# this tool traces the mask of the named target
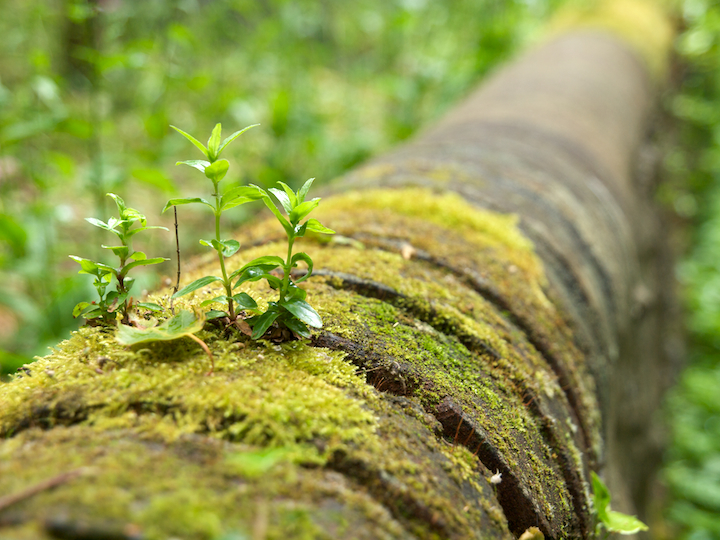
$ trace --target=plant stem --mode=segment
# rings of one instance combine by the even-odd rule
[[[281,288],[280,290],[278,303],[282,303],[285,295],[287,291],[289,284],[291,268],[292,254],[293,245],[295,237],[292,235],[288,237],[288,251],[286,263],[284,269],[284,274]]]
[[[232,299],[232,285],[227,273],[223,257],[222,248],[217,250],[223,279],[223,281],[228,299],[228,314],[231,321],[235,321],[237,318],[234,307],[234,303]],[[220,198],[216,185],[216,190],[215,195],[217,202],[215,217],[216,217],[216,240],[221,243],[220,232]]]

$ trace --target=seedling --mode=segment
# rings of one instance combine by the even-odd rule
[[[207,301],[202,305],[217,302],[227,305],[228,313],[213,313],[214,316],[227,315],[231,321],[236,321],[238,313],[236,309],[257,309],[257,303],[246,293],[233,294],[232,278],[226,270],[225,259],[235,254],[240,248],[239,242],[233,239],[222,239],[220,229],[220,219],[224,211],[259,199],[263,196],[259,189],[253,186],[242,186],[231,188],[220,194],[219,184],[229,171],[229,161],[218,158],[223,150],[240,135],[257,124],[246,127],[234,133],[221,142],[221,124],[218,123],[213,130],[206,146],[187,133],[174,126],[172,127],[196,146],[207,159],[182,161],[177,163],[190,166],[202,172],[213,183],[212,202],[202,198],[185,198],[171,199],[165,206],[163,213],[171,207],[187,204],[201,204],[211,208],[215,218],[215,238],[208,240],[200,240],[201,244],[216,249],[222,276],[206,276],[195,281],[173,294],[173,298],[181,297],[216,282],[221,282],[225,290],[224,294]]]
[[[641,531],[649,530],[647,526],[634,516],[629,515],[614,511],[610,509],[610,501],[611,497],[608,489],[595,472],[591,472],[591,478],[593,490],[593,500],[597,520],[596,527],[596,536],[599,538],[608,538],[610,533],[618,533],[622,535],[631,535]]]
[[[322,321],[317,311],[305,301],[307,293],[296,285],[310,277],[313,269],[313,261],[306,252],[292,253],[295,240],[304,236],[309,231],[324,234],[334,234],[335,231],[325,227],[315,218],[299,223],[319,205],[320,197],[307,201],[305,199],[314,179],[310,178],[296,193],[284,182],[278,182],[282,189],[268,189],[278,200],[287,214],[287,219],[281,212],[264,189],[254,186],[261,194],[263,201],[276,217],[286,232],[288,245],[286,259],[276,256],[262,256],[251,261],[230,276],[240,276],[234,287],[243,283],[265,279],[272,288],[279,291],[278,301],[270,302],[267,310],[263,313],[253,310],[258,314],[247,321],[253,329],[252,338],[257,339],[263,336],[275,321],[301,337],[310,337],[308,326],[322,328]],[[291,272],[301,261],[307,265],[307,272],[293,283]],[[282,277],[273,274],[278,268],[282,271]]]
[[[109,246],[102,244],[102,248],[112,251],[119,259],[119,265],[114,267],[98,262],[72,255],[70,257],[81,265],[80,273],[94,276],[94,285],[100,298],[97,302],[82,302],[76,305],[73,311],[73,317],[81,316],[90,320],[100,319],[103,323],[114,323],[118,317],[126,321],[131,304],[129,293],[134,283],[134,278],[128,277],[128,273],[132,268],[162,263],[168,259],[161,257],[148,259],[143,251],[134,251],[132,247],[132,237],[139,232],[151,229],[167,229],[163,227],[147,225],[146,217],[137,210],[126,206],[122,198],[112,193],[106,194],[114,200],[118,209],[119,218],[110,218],[107,223],[94,218],[85,218],[89,223],[102,229],[114,233],[120,241],[121,245]],[[162,307],[152,303],[138,303],[137,305],[158,312]],[[113,290],[109,290],[113,277],[117,286]]]

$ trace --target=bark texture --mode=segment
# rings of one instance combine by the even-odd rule
[[[200,332],[216,356],[216,374],[206,378],[202,351],[191,341],[161,343],[139,350],[123,350],[108,333],[86,327],[0,391],[0,498],[0,524],[15,538],[169,538],[499,538],[519,537],[528,527],[538,527],[547,539],[588,538],[593,533],[588,471],[606,471],[620,511],[641,509],[656,453],[649,420],[667,383],[671,279],[659,220],[638,170],[656,90],[642,60],[613,35],[590,30],[566,34],[525,55],[497,74],[442,121],[409,144],[358,169],[334,185],[317,218],[340,233],[330,241],[307,239],[302,247],[317,263],[306,289],[326,322],[309,343],[251,343],[238,332]],[[261,253],[285,254],[275,223],[264,223],[242,233],[241,241],[252,246],[234,257],[232,270]],[[214,272],[211,261],[200,262],[187,281]],[[256,285],[253,296],[272,300],[272,292]],[[200,293],[186,307],[205,299]]]

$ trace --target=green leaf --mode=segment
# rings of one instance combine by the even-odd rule
[[[315,179],[316,178],[309,178],[298,191],[297,196],[297,202],[301,204],[304,202],[308,192]]]
[[[158,305],[157,303],[147,302],[137,302],[136,305],[141,308],[146,309],[153,312],[159,312],[163,311],[163,310],[162,306]]]
[[[123,214],[126,210],[126,206],[124,200],[120,197],[117,195],[113,193],[107,193],[106,195],[112,198],[116,204],[120,216],[123,216]]]
[[[291,200],[285,192],[274,188],[269,188],[269,192],[273,194],[278,200],[288,214],[292,211],[293,207]]]
[[[137,233],[147,230],[154,229],[158,229],[167,231],[169,230],[165,227],[161,226],[144,226],[129,231],[124,237],[129,238],[133,236]]]
[[[92,224],[97,227],[102,228],[102,229],[115,232],[114,230],[114,226],[110,226],[110,225],[102,221],[95,218],[85,218],[86,221]],[[114,225],[120,222],[116,220],[112,220]]]
[[[294,283],[290,282],[287,290],[285,294],[285,300],[296,299],[305,300],[307,295],[306,291],[301,288],[297,287]]]
[[[261,191],[262,195],[262,199],[264,203],[278,219],[289,237],[293,234],[293,227],[285,218],[280,212],[270,197],[267,192],[258,186],[251,184],[251,186],[255,187]],[[282,194],[286,197],[284,193]]]
[[[171,125],[170,127],[174,129],[195,145],[209,160],[210,156],[206,147],[196,139],[187,133],[183,131],[175,126]]]
[[[218,149],[217,155],[219,156],[221,152],[225,149],[226,146],[234,140],[240,135],[251,128],[261,125],[259,124],[254,124],[246,127],[240,130],[235,132],[224,140]]]
[[[607,510],[610,504],[610,495],[609,491],[603,482],[595,472],[591,470],[591,479],[593,494],[593,503],[599,520],[604,523],[607,519]]]
[[[255,186],[239,186],[230,189],[222,195],[220,206],[222,210],[226,210],[230,208],[261,199],[263,195]]]
[[[218,184],[225,176],[229,168],[229,163],[226,159],[222,159],[216,161],[207,167],[206,167],[204,172],[205,176],[211,180],[214,184]]]
[[[209,207],[215,212],[215,208],[213,204],[202,198],[176,198],[168,201],[162,211],[163,213],[170,208],[174,206],[182,205],[187,204],[200,203],[205,205]]]
[[[102,248],[111,250],[115,255],[121,259],[128,259],[129,249],[127,246],[111,246],[101,245]]]
[[[621,513],[616,511],[608,510],[606,519],[603,523],[606,529],[610,532],[614,532],[623,535],[630,535],[642,531],[648,530],[648,526],[634,516]]]
[[[185,161],[180,161],[176,162],[176,165],[184,164],[192,167],[204,173],[205,173],[206,168],[212,164],[208,161],[202,160],[187,160]]]
[[[288,198],[291,204],[291,208],[297,207],[298,201],[295,192],[285,183],[281,181],[276,182],[282,187]]]
[[[284,266],[285,262],[281,257],[277,256],[263,256],[256,258],[246,264],[240,269],[240,274],[246,269],[255,266],[262,267],[265,272],[269,272],[271,270],[280,266]]]
[[[297,284],[309,278],[312,273],[313,267],[313,262],[309,255],[303,252],[298,253],[294,254],[291,260],[291,267],[296,267],[298,262],[302,261],[306,263],[308,267],[307,274],[306,274],[296,281]]]
[[[308,328],[303,322],[296,318],[292,316],[283,319],[282,322],[285,326],[295,333],[302,337],[307,338],[311,338],[311,333]]]
[[[250,267],[245,270],[233,287],[234,289],[245,282],[251,282],[263,279],[267,280],[271,287],[278,288],[282,286],[282,281],[275,276],[264,271],[263,267]]]
[[[119,324],[116,334],[116,340],[122,345],[133,345],[153,341],[168,341],[177,339],[202,330],[205,322],[205,318],[202,314],[194,313],[185,310],[181,310],[178,314],[159,325],[145,328],[140,328]]]
[[[228,296],[226,295],[221,295],[219,296],[205,300],[200,304],[201,307],[205,307],[213,303],[222,303],[227,304],[228,302]]]
[[[232,297],[237,306],[243,309],[255,309],[258,307],[256,301],[246,293],[242,292],[237,294]]]
[[[87,259],[70,255],[69,257],[81,265],[81,270],[77,273],[93,275],[99,277],[113,273],[113,269],[109,269],[106,265]]]
[[[170,260],[169,258],[158,257],[156,258],[137,260],[125,265],[122,270],[123,274],[125,274],[131,269],[135,267],[142,266],[152,265],[161,263],[165,261]]]
[[[236,253],[240,249],[240,245],[238,241],[231,239],[226,240],[222,240],[220,243],[222,247],[222,253],[224,257],[230,257]]]
[[[326,234],[335,234],[335,231],[323,226],[318,220],[311,218],[306,222],[307,230],[319,233]]]
[[[214,128],[208,141],[207,152],[208,150],[208,158],[212,163],[218,158],[220,145],[222,128],[219,122]]]
[[[91,303],[87,302],[79,302],[74,308],[72,314],[75,319],[79,316],[82,316],[95,311],[99,311],[100,307],[96,304]]]
[[[252,339],[257,339],[261,338],[272,324],[279,316],[281,314],[277,307],[277,305],[271,302],[268,310],[260,316],[251,318],[247,321],[253,328]]]
[[[320,198],[315,198],[310,201],[306,201],[302,203],[292,210],[289,214],[289,218],[290,222],[294,225],[298,224],[300,220],[307,216],[315,207],[317,207],[320,201]]]
[[[207,276],[194,281],[181,289],[172,295],[172,298],[178,298],[188,294],[206,286],[214,282],[223,281],[222,278],[214,276]]]
[[[205,313],[206,320],[210,320],[228,316],[228,313],[223,311],[215,310],[209,310],[209,311]]]
[[[130,258],[137,261],[138,260],[143,260],[147,259],[147,257],[145,253],[140,251],[134,251]]]
[[[280,305],[299,319],[310,326],[318,328],[322,328],[322,320],[318,313],[306,302],[297,298],[291,298],[293,299],[284,300]]]

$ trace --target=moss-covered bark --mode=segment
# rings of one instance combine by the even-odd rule
[[[588,471],[602,469],[620,450],[606,429],[632,413],[617,412],[622,394],[608,384],[617,370],[640,384],[648,353],[628,359],[627,337],[639,328],[651,337],[664,323],[650,304],[638,313],[632,296],[639,282],[652,292],[660,291],[662,275],[655,238],[643,233],[656,223],[645,194],[636,188],[633,168],[652,101],[652,86],[641,63],[616,39],[593,33],[561,37],[499,75],[459,110],[415,142],[350,174],[318,208],[319,220],[338,231],[334,238],[304,238],[302,247],[316,262],[315,274],[303,284],[326,324],[307,342],[253,342],[237,330],[207,326],[200,336],[215,354],[215,373],[207,377],[207,356],[191,339],[153,344],[131,350],[119,346],[109,331],[85,327],[0,389],[0,533],[13,539],[38,538],[365,538],[510,539],[535,526],[548,538],[588,538],[592,531]],[[229,260],[231,271],[260,254],[285,254],[275,223],[266,222],[242,231],[238,239],[250,247]],[[175,305],[191,308],[217,291],[203,290]],[[208,259],[183,278],[188,281],[216,271]],[[663,382],[658,374],[648,398],[643,407],[653,407]],[[275,294],[256,282],[252,295],[264,302]],[[624,475],[625,461],[610,462],[613,474]],[[644,479],[640,473],[627,477],[631,491]],[[159,291],[153,300],[167,304],[169,291]],[[579,118],[554,114],[566,110],[583,112]]]

